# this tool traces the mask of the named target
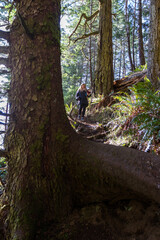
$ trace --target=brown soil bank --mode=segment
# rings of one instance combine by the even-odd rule
[[[160,240],[160,210],[159,206],[154,204],[148,203],[143,203],[136,200],[122,200],[115,203],[107,203],[91,205],[74,211],[72,215],[67,218],[64,222],[56,227],[52,225],[48,230],[48,228],[41,230],[46,234],[39,233],[36,239],[55,240]]]

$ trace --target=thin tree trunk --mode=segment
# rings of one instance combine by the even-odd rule
[[[121,78],[122,66],[122,39],[121,41],[121,46],[120,44],[121,47],[120,54],[119,67],[119,80]]]
[[[5,125],[5,133],[8,127],[8,121],[9,115],[8,117],[9,105],[7,101],[6,108],[6,112]]]
[[[90,64],[87,58],[86,60],[86,70],[85,75],[86,75],[85,79],[85,83],[89,82],[88,81],[88,79],[89,69],[88,71],[89,67],[89,63]]]
[[[96,60],[97,52],[96,45],[94,45],[94,50],[93,63],[93,80],[94,78],[93,84],[93,88],[92,97],[94,97],[96,93],[95,81],[95,77],[96,65]]]
[[[116,62],[117,48],[117,44],[113,45],[115,46],[114,49],[114,55],[113,66],[114,74],[116,71]]]
[[[123,43],[123,77],[126,76],[126,53],[125,40]]]
[[[135,34],[136,20],[136,10],[137,0],[135,0],[134,13],[134,18],[133,31],[133,65],[136,66],[135,61]]]
[[[125,22],[126,26],[127,41],[128,45],[128,53],[131,69],[132,72],[135,68],[134,64],[133,63],[131,52],[131,48],[130,37],[130,29],[129,22],[128,7],[128,0],[125,0],[125,18],[126,24]]]
[[[145,65],[145,61],[144,50],[143,41],[142,26],[142,1],[140,0],[138,2],[139,11],[138,22],[138,28],[139,26],[138,32],[139,48],[139,55],[140,65]]]
[[[148,76],[149,78],[152,82],[155,87],[158,88],[160,87],[160,46],[160,20],[159,22],[160,16],[160,0],[151,0],[150,11],[150,34],[149,47],[148,66]]]

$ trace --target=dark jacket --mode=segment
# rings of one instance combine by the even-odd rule
[[[82,91],[78,90],[76,94],[76,99],[80,104],[81,106],[82,104],[88,106],[87,92],[84,90]]]

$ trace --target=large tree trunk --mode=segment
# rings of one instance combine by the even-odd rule
[[[144,198],[154,200],[160,203],[160,194],[159,190],[160,182],[160,174],[159,172],[160,160],[157,156],[140,152],[132,149],[92,143],[82,138],[74,132],[69,123],[66,116],[63,101],[61,81],[60,56],[60,33],[59,28],[60,6],[60,0],[48,0],[44,1],[38,0],[31,1],[22,0],[17,5],[17,9],[23,21],[19,22],[19,18],[15,19],[11,31],[11,50],[10,54],[12,69],[12,78],[10,94],[10,108],[11,118],[6,142],[9,155],[8,168],[9,176],[7,189],[10,206],[8,219],[7,240],[34,240],[39,229],[43,226],[53,221],[54,223],[71,212],[74,207],[108,200],[113,200],[134,197]]]
[[[143,41],[142,26],[142,2],[143,1],[139,0],[138,4],[139,8],[138,23],[138,32],[139,48],[139,55],[140,65],[145,65],[145,59],[144,52]]]
[[[148,67],[148,76],[149,78],[155,86],[157,89],[160,85],[160,79],[159,81],[160,75],[160,0],[151,0],[150,13],[150,35],[149,48]]]
[[[92,36],[90,36],[89,39],[89,66],[90,78],[91,88],[93,95],[95,92],[94,85],[95,85],[93,77],[93,71],[92,67],[93,69],[92,60],[92,54],[93,56],[92,51]],[[93,2],[92,0],[90,2],[90,14],[92,17]],[[91,32],[92,30],[92,24],[91,22],[90,26]]]
[[[106,0],[101,0],[100,3],[100,21],[99,19],[100,24],[99,28],[100,32],[100,37],[98,51],[97,67],[96,72],[96,85],[97,91],[105,96],[109,94],[113,88],[113,82],[114,78],[113,71],[113,60],[112,39],[112,25],[111,4],[111,0],[105,1]]]
[[[72,206],[71,199],[71,187],[70,187],[67,168],[71,157],[69,151],[65,154],[65,143],[68,138],[67,133],[72,132],[65,115],[62,92],[60,62],[60,31],[59,27],[60,9],[60,1],[56,0],[52,1],[48,0],[44,2],[39,0],[31,1],[22,0],[17,5],[17,10],[26,25],[22,24],[18,17],[14,22],[11,31],[11,52],[12,76],[10,96],[10,102],[11,122],[9,128],[9,135],[7,139],[7,143],[10,156],[9,159],[9,171],[8,190],[10,205],[10,212],[9,221],[10,235],[7,239],[32,240],[38,227],[42,222],[44,223],[52,219],[56,219],[69,212]],[[28,31],[33,34],[31,39],[30,35]]]

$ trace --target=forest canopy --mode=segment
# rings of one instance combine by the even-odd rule
[[[62,60],[63,86],[65,103],[69,103],[74,100],[75,91],[82,82],[85,82],[89,87],[96,88],[90,83],[95,81],[95,75],[97,62],[98,44],[99,39],[98,35],[93,35],[86,39],[79,39],[75,44],[75,40],[81,37],[86,33],[98,31],[99,29],[99,15],[97,15],[89,22],[88,20],[86,25],[83,18],[80,25],[69,41],[68,38],[73,32],[82,14],[86,14],[88,17],[93,15],[99,9],[99,5],[98,1],[74,1],[72,2],[62,1]],[[142,1],[141,5],[139,5],[141,1],[115,0],[112,3],[112,22],[113,26],[112,30],[113,36],[112,40],[113,42],[113,62],[114,80],[117,80],[129,74],[135,69],[140,70],[145,69],[148,59],[149,22],[149,11],[150,5],[149,1]],[[140,53],[144,54],[145,61],[141,62]],[[65,28],[64,30],[63,19],[65,19]]]

